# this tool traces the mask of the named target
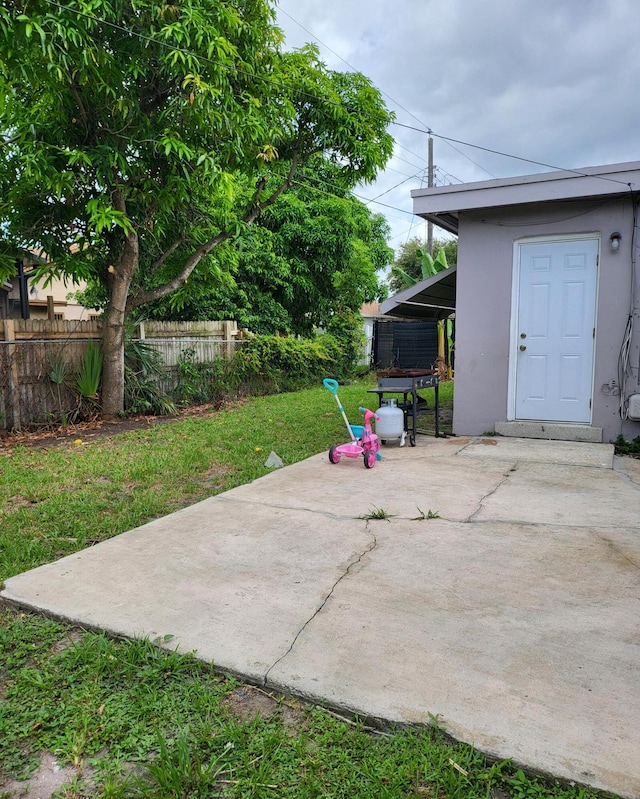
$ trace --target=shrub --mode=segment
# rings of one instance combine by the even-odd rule
[[[133,338],[138,319],[125,324],[125,340],[124,357],[125,363],[124,386],[124,404],[126,414],[159,415],[173,415],[178,412],[174,402],[163,390],[159,382],[165,373],[163,356],[146,341]]]
[[[229,371],[227,361],[221,357],[216,358],[212,361],[200,363],[196,361],[196,351],[192,347],[182,351],[178,360],[177,369],[178,382],[174,392],[175,398],[178,404],[185,406],[193,404],[213,403],[218,406],[222,404],[226,397],[234,393],[229,380]]]
[[[337,344],[340,352],[336,362],[336,372],[333,376],[339,380],[353,376],[365,344],[365,335],[361,315],[352,311],[346,311],[335,314],[331,319],[327,327],[327,334],[333,337]]]
[[[619,435],[614,442],[615,450],[616,454],[630,456],[636,458],[640,458],[640,436],[635,437],[632,441],[628,441],[621,435]]]
[[[311,339],[298,339],[291,337],[267,336],[255,336],[249,340],[241,350],[236,353],[230,372],[231,380],[242,394],[265,394],[276,392],[292,391],[306,386],[334,372],[337,359],[342,355],[338,343],[329,336],[322,336]]]
[[[75,387],[78,392],[84,399],[97,404],[101,379],[103,358],[101,350],[93,341],[88,341],[87,348],[80,369],[75,379]]]

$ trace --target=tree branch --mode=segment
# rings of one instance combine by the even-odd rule
[[[231,233],[226,231],[221,232],[201,246],[188,258],[179,274],[162,286],[146,291],[139,290],[130,297],[127,303],[127,310],[155,301],[172,293],[184,285],[200,261],[216,247],[231,238]],[[294,153],[291,164],[285,179],[269,196],[266,200],[260,202],[259,197],[268,179],[263,178],[259,181],[251,208],[242,221],[247,225],[252,224],[265,208],[273,205],[282,194],[291,187],[299,164],[299,153]],[[163,262],[170,253],[174,251],[181,242],[176,242],[157,264]]]
[[[138,291],[131,296],[127,303],[127,310],[152,302],[172,293],[184,285],[199,262],[215,248],[231,237],[231,233],[224,231],[197,248],[195,252],[189,257],[179,274],[162,286],[146,291]]]
[[[165,263],[169,256],[173,254],[184,241],[186,237],[181,236],[151,265],[151,271],[153,272]]]
[[[79,114],[85,131],[88,131],[89,125],[89,116],[78,87],[73,80],[69,83],[70,90],[78,108]]]
[[[263,202],[259,202],[259,197],[266,184],[266,177],[260,180],[255,196],[254,206],[253,207],[243,221],[247,224],[251,224],[260,214],[266,208],[274,204],[283,193],[291,187],[299,164],[299,153],[295,152],[292,158],[291,165],[286,178],[280,186]]]

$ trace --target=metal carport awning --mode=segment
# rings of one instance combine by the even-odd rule
[[[456,275],[457,267],[453,266],[394,295],[380,304],[380,314],[408,318],[437,320],[446,318],[455,312],[456,300]]]

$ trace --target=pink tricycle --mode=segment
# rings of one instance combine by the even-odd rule
[[[374,467],[376,459],[381,459],[378,436],[372,432],[371,419],[378,421],[376,414],[364,407],[358,408],[364,415],[364,425],[350,425],[337,394],[338,384],[335,380],[328,378],[323,380],[323,384],[334,396],[347,427],[348,432],[351,438],[351,443],[334,446],[329,449],[329,459],[331,463],[336,464],[340,461],[341,456],[344,455],[349,458],[356,458],[363,454],[364,466],[369,469]]]

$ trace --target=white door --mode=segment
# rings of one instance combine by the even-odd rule
[[[597,275],[599,239],[593,239],[522,243],[517,245],[518,295],[515,330],[515,419],[583,423],[591,421]]]

